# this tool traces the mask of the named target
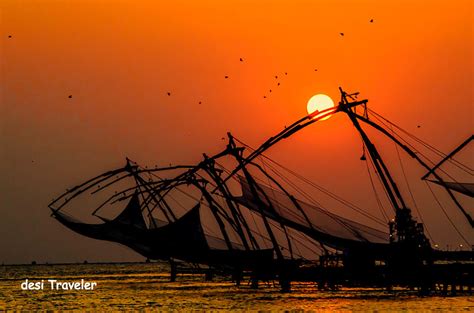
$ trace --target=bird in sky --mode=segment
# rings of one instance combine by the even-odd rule
[[[373,23],[374,20],[372,19],[371,18],[370,23]]]
[[[167,92],[167,95],[170,96],[171,96],[171,92]]]
[[[68,98],[71,99],[72,97],[72,95],[69,95]]]
[[[344,36],[344,33],[341,32],[340,35],[343,36]]]
[[[240,58],[240,62],[243,62],[243,58]]]
[[[227,79],[230,77],[226,75],[224,78]]]

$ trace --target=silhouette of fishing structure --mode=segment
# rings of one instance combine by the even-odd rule
[[[290,291],[292,281],[313,281],[321,288],[335,289],[339,286],[365,286],[389,288],[400,286],[419,289],[423,293],[472,291],[474,251],[444,251],[432,245],[425,232],[424,224],[417,221],[397,185],[393,175],[366,131],[365,127],[371,127],[393,142],[428,172],[421,179],[441,187],[470,226],[469,232],[474,226],[472,217],[459,200],[459,195],[472,201],[474,194],[474,184],[469,182],[445,181],[439,171],[443,163],[452,163],[472,175],[472,169],[452,158],[473,140],[473,135],[437,163],[431,163],[392,129],[397,126],[367,107],[368,100],[357,100],[358,93],[348,94],[340,88],[341,98],[336,107],[306,115],[270,138],[254,150],[228,132],[226,148],[212,156],[205,155],[199,164],[147,168],[127,158],[125,166],[101,174],[65,192],[49,204],[53,217],[63,225],[81,235],[96,239],[116,242],[126,246],[150,260],[165,260],[171,263],[171,280],[176,279],[180,262],[206,269],[206,279],[211,279],[213,273],[229,273],[238,285],[244,277],[249,277],[253,288],[258,287],[259,281],[278,279],[282,291]],[[366,162],[377,176],[393,211],[385,221],[270,159],[263,153],[279,142],[323,118],[336,113],[345,114],[360,135],[363,145],[362,161]],[[297,186],[293,180],[299,180],[317,189],[319,193],[371,220],[375,226],[369,226],[335,213],[321,205],[315,197]],[[87,223],[75,217],[79,214],[97,219],[95,223]],[[107,209],[115,209],[113,218],[106,217]],[[456,228],[460,236],[470,245],[465,236]],[[95,207],[89,207],[93,197],[96,201]],[[74,211],[74,217],[65,211]]]

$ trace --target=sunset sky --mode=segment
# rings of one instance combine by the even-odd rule
[[[306,102],[315,94],[323,93],[338,101],[338,86],[369,99],[369,107],[445,152],[452,150],[473,132],[473,4],[472,0],[300,1],[133,1],[51,0],[33,1],[3,0],[0,4],[1,15],[0,26],[0,171],[0,263],[45,262],[142,260],[127,248],[82,237],[67,230],[50,216],[47,204],[66,189],[100,172],[123,165],[126,156],[142,164],[161,165],[198,162],[203,152],[212,154],[225,146],[221,138],[229,131],[254,147],[306,114]],[[366,185],[358,184],[366,169],[360,160],[361,140],[345,115],[340,114],[310,127],[272,148],[267,155],[362,206]],[[456,244],[459,239],[442,225],[439,210],[427,207],[427,219],[440,224],[432,231],[439,233],[441,244]],[[451,210],[454,220],[474,244],[474,233],[457,211]],[[387,154],[393,143],[380,141],[380,149]],[[414,179],[422,176],[425,171],[412,168]]]

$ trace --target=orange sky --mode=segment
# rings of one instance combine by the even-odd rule
[[[95,260],[126,260],[136,258],[132,252],[114,245],[83,238],[68,231],[48,216],[47,203],[63,190],[101,171],[123,165],[125,155],[143,164],[191,163],[199,160],[202,152],[214,153],[223,147],[221,138],[228,131],[255,146],[305,114],[306,102],[313,94],[324,93],[338,101],[338,85],[368,98],[370,107],[444,151],[448,152],[473,132],[473,61],[472,0],[433,1],[171,1],[25,1],[3,0],[1,4],[0,51],[1,61],[0,170],[1,214],[0,227],[8,236],[0,236],[0,262],[58,261]],[[345,116],[337,116],[311,127],[273,148],[268,155],[348,198],[364,201],[363,190],[353,187],[365,170],[358,159],[362,143]],[[464,229],[474,242],[473,232],[464,225]],[[447,234],[441,242],[457,241]],[[464,221],[459,216],[453,218],[461,225]],[[88,247],[86,253],[77,247]]]

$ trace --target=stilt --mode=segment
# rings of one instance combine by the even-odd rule
[[[174,282],[176,281],[177,271],[177,265],[171,258],[170,260],[170,270],[171,268],[170,277],[170,282]]]
[[[210,268],[206,271],[205,276],[205,281],[212,281],[213,279],[214,274],[212,269]]]
[[[258,277],[256,272],[252,272],[251,279],[251,288],[254,289],[258,289],[259,286],[259,282]]]
[[[282,292],[286,293],[291,291],[291,281],[289,279],[283,278],[281,279],[280,280],[281,292]]]
[[[236,286],[240,286],[241,282],[242,274],[240,269],[238,268],[236,268],[233,272],[232,276],[232,280],[236,283]]]
[[[281,270],[279,277],[279,281],[281,289],[281,292],[290,292],[291,290],[291,282],[289,273],[287,268],[283,267]]]
[[[317,289],[320,291],[322,291],[324,288],[324,284],[321,279],[320,281],[316,282]]]
[[[455,283],[452,283],[451,288],[451,293],[453,296],[456,295],[457,292]]]

